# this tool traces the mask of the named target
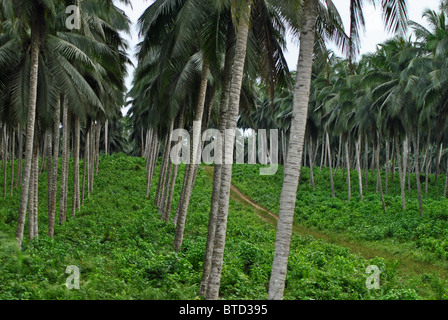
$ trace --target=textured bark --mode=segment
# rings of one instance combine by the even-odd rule
[[[363,197],[363,193],[362,176],[361,165],[360,154],[361,154],[360,150],[362,141],[361,140],[362,137],[360,133],[357,142],[355,142],[356,156],[356,164],[358,176],[358,181],[360,198],[362,201]]]
[[[387,196],[388,192],[389,172],[390,171],[389,154],[389,142],[387,138],[385,142],[386,154],[386,158],[385,175],[386,173],[385,180],[385,193]]]
[[[317,2],[314,0],[305,0],[303,10],[304,21],[300,37],[300,50],[296,83],[294,92],[293,115],[287,161],[284,168],[284,179],[280,202],[279,217],[277,225],[277,232],[273,264],[270,280],[268,298],[271,300],[279,300],[283,299],[292,232],[294,212],[297,196],[298,180],[301,169],[301,159],[303,142],[305,134],[309,100],[315,36],[315,29],[317,13]]]
[[[448,181],[448,164],[447,162],[447,167],[445,181],[444,193],[443,196],[446,197],[447,197]]]
[[[430,141],[430,134],[428,134],[427,141],[427,146],[425,158],[426,163],[425,164],[425,192],[427,195],[428,191],[429,175],[429,173],[431,162],[431,157],[432,147]]]
[[[148,156],[147,165],[147,183],[146,198],[150,199],[150,191],[152,183],[155,164],[157,160],[158,152],[158,136],[157,132],[153,129],[151,129],[152,134],[150,135],[152,136],[151,141],[151,146],[150,150],[147,151]]]
[[[347,173],[347,183],[348,201],[352,200],[351,199],[351,182],[350,167],[349,148],[349,137],[347,137],[345,141],[345,157]]]
[[[399,140],[398,137],[395,141],[395,148],[397,156],[398,167],[399,171],[400,187],[401,190],[402,208],[404,212],[406,210],[405,191],[405,176],[406,174],[405,169],[406,171],[405,165],[404,156],[401,152],[399,144]]]
[[[48,141],[48,153],[47,170],[48,184],[47,182],[48,190],[48,209],[50,209],[51,205],[52,189],[53,177],[52,179],[53,169],[52,171],[53,165],[53,142],[52,131],[50,127],[47,131]]]
[[[89,165],[89,185],[89,196],[93,191],[94,185],[95,155],[95,134],[96,132],[94,123],[96,122],[92,121],[91,128],[91,132],[89,141],[90,145],[89,147],[90,151],[89,160],[90,158]]]
[[[2,140],[3,148],[2,152],[3,154],[2,158],[3,172],[3,197],[6,197],[7,181],[7,177],[8,157],[8,144],[7,127],[5,123],[4,123],[2,127],[2,134],[3,138]]]
[[[342,137],[340,134],[339,138],[339,142],[338,151],[337,160],[334,172],[335,175],[338,169],[340,164],[340,160],[342,147]]]
[[[11,152],[11,180],[10,189],[10,193],[11,197],[13,195],[14,183],[15,165],[15,132],[13,129],[11,135],[12,135]]]
[[[80,210],[80,189],[79,178],[80,168],[79,163],[80,141],[80,121],[79,116],[75,116],[74,138],[73,159],[74,157],[73,168],[73,185],[72,208],[72,217],[75,217],[77,211]]]
[[[326,132],[327,149],[327,153],[329,158],[329,162],[330,178],[331,187],[332,197],[335,198],[335,192],[333,176],[333,171],[332,166],[331,155],[330,140],[328,132]]]
[[[382,203],[383,211],[386,212],[386,209],[384,197],[382,184],[380,170],[380,150],[379,135],[377,132],[377,139],[375,140],[376,146],[376,159],[377,179],[377,184],[379,187],[380,194]]]
[[[171,211],[174,194],[174,190],[176,182],[178,171],[179,166],[175,164],[173,164],[172,168],[172,172],[169,191],[168,196],[164,210],[163,217],[163,219],[167,222],[169,222],[171,214]],[[185,125],[185,118],[183,110],[182,109],[180,117],[178,128],[183,129]],[[180,143],[183,139],[179,137],[178,141],[176,142]]]
[[[109,138],[108,135],[109,121],[108,118],[105,122],[105,131],[104,140],[105,154],[107,155],[109,154],[108,139]]]
[[[61,175],[60,198],[59,223],[61,225],[66,222],[67,202],[68,178],[68,165],[69,155],[68,151],[69,145],[69,130],[68,107],[68,103],[67,99],[64,99],[63,114],[62,118],[63,124],[62,147],[62,166]]]
[[[170,125],[170,129],[167,138],[166,161],[166,173],[164,178],[161,197],[159,205],[159,209],[158,211],[161,216],[161,219],[165,220],[165,211],[167,200],[169,196],[169,192],[172,172],[172,164],[170,154],[171,147],[172,145],[171,141],[171,137],[174,127],[174,123],[175,119],[173,119]]]
[[[32,162],[32,157],[36,116],[37,89],[38,77],[39,37],[38,30],[32,29],[31,42],[31,60],[30,64],[31,68],[30,75],[30,85],[28,109],[25,152],[25,159],[21,197],[16,234],[16,238],[18,243],[18,247],[21,248],[23,239],[23,234],[25,225],[26,211],[28,203],[30,182]]]
[[[369,188],[368,187],[368,177],[369,173],[368,162],[368,157],[369,151],[368,138],[366,135],[365,140],[365,145],[364,150],[365,148],[364,155],[364,167],[365,189]]]
[[[101,121],[99,120],[97,121],[96,130],[95,149],[95,174],[98,174],[99,168],[99,157],[100,143],[101,125]]]
[[[59,136],[60,114],[60,98],[55,111],[55,120],[52,131],[53,137],[53,155],[52,172],[51,176],[52,180],[51,185],[51,195],[50,205],[48,213],[48,234],[50,237],[54,237],[54,229],[56,208],[57,190],[58,173],[59,157],[59,143],[60,145]]]
[[[36,129],[36,132],[34,140],[34,144],[33,167],[33,171],[34,177],[33,182],[34,186],[33,189],[33,193],[30,193],[30,199],[32,196],[33,200],[33,217],[34,221],[33,226],[33,238],[37,238],[38,236],[38,192],[39,170],[39,148],[38,133]]]
[[[309,149],[309,153],[310,171],[310,184],[312,187],[314,191],[315,189],[315,185],[313,169],[314,169],[314,159],[312,158],[313,148],[313,140],[311,136],[310,138]]]
[[[201,296],[205,296],[208,288],[208,281],[210,274],[212,263],[213,248],[215,237],[217,216],[220,196],[221,178],[224,148],[222,149],[221,154],[216,155],[218,160],[214,165],[213,187],[212,192],[211,204],[209,216],[207,240],[206,244],[201,283],[199,294]],[[232,65],[234,58],[233,54],[231,54],[231,48],[228,44],[226,51],[225,63],[222,80],[221,99],[219,108],[220,112],[218,123],[218,128],[221,134],[221,137],[224,137],[224,132],[226,128],[227,113],[229,104],[230,95],[230,83],[232,76]],[[282,132],[282,139],[283,137],[283,130]]]
[[[23,157],[23,136],[22,127],[21,123],[19,123],[17,132],[18,138],[18,149],[17,154],[18,152],[18,164],[17,175],[15,185],[16,189],[20,183],[21,185],[22,177]]]
[[[187,177],[185,193],[183,201],[179,203],[179,210],[177,220],[176,230],[174,242],[174,250],[177,252],[180,248],[182,244],[188,208],[193,187],[193,183],[195,164],[197,160],[196,158],[201,141],[201,132],[202,120],[204,111],[208,80],[210,69],[209,63],[204,61],[202,70],[199,94],[193,125],[193,138],[190,142],[192,145],[192,151],[190,155],[190,163],[187,167],[186,173]]]
[[[219,206],[217,215],[214,244],[213,245],[212,263],[209,278],[206,299],[211,300],[218,300],[223,262],[229,206],[230,190],[232,171],[232,163],[225,162],[222,166]],[[249,27],[250,6],[246,6],[247,13],[242,12],[243,16],[240,19],[238,24],[235,48],[235,54],[229,92],[229,103],[227,113],[226,129],[230,130],[230,132],[234,132],[238,116],[241,92],[246,56]],[[223,158],[233,160],[234,141],[234,135],[230,135],[230,139],[224,138],[224,151]]]
[[[86,131],[85,140],[85,147],[83,165],[83,178],[81,196],[81,206],[82,204],[83,206],[86,195],[86,189],[88,193],[88,186],[86,186],[88,178],[89,165],[90,159],[90,142],[89,144],[90,136],[90,128],[88,124],[88,127]]]
[[[163,189],[166,176],[166,173],[168,166],[169,153],[168,153],[170,137],[166,136],[165,138],[164,145],[163,154],[160,169],[158,183],[156,194],[154,201],[154,204],[158,207],[160,207],[160,203],[162,196],[162,189]]]
[[[419,158],[420,139],[420,135],[417,128],[417,134],[413,137],[415,161],[415,174],[417,187],[418,197],[419,209],[422,217],[423,215],[422,192],[421,189],[420,177]]]
[[[436,157],[436,164],[435,179],[435,183],[436,185],[438,178],[439,173],[440,175],[440,163],[442,155],[443,149],[443,143],[437,144]]]

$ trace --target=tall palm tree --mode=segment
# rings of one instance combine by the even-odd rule
[[[306,124],[310,87],[315,35],[317,14],[317,7],[320,1],[314,0],[304,0],[302,12],[303,20],[300,36],[300,51],[294,101],[294,109],[290,140],[287,159],[284,170],[284,181],[281,195],[279,217],[275,250],[269,288],[269,299],[276,300],[282,299],[285,285],[290,244],[292,232],[293,218],[297,195],[298,181],[301,167],[302,153]],[[393,31],[404,30],[407,18],[406,0],[376,1],[372,3],[380,4],[387,27]],[[353,59],[358,43],[359,27],[364,25],[364,19],[362,10],[363,0],[351,0],[351,15],[349,57]]]

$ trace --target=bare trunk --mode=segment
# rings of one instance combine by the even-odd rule
[[[293,224],[294,211],[297,197],[298,181],[301,169],[301,158],[303,141],[305,134],[307,116],[310,91],[314,44],[315,40],[315,29],[317,14],[317,4],[315,0],[305,0],[303,10],[303,25],[300,37],[300,52],[297,73],[297,78],[294,92],[293,115],[287,161],[284,168],[284,179],[280,202],[279,219],[277,225],[277,232],[273,264],[270,280],[268,298],[271,300],[279,300],[283,299],[287,270]]]
[[[11,178],[10,193],[11,197],[13,195],[14,183],[15,163],[15,131],[13,130],[11,130],[12,139],[11,148]]]
[[[56,209],[57,191],[58,172],[59,160],[59,136],[60,114],[60,97],[55,112],[55,121],[53,125],[53,155],[52,172],[51,176],[52,180],[51,185],[51,198],[50,205],[48,213],[48,234],[50,237],[54,237],[54,229]]]
[[[362,180],[361,161],[360,159],[361,155],[361,150],[360,152],[362,141],[362,136],[363,135],[359,134],[357,143],[356,141],[355,143],[356,155],[356,164],[358,175],[358,181],[359,189],[360,199],[363,200],[363,189]]]
[[[105,133],[104,140],[105,154],[107,155],[109,154],[108,141],[108,131],[109,125],[109,121],[108,118],[105,122]]]
[[[193,124],[193,138],[191,142],[193,147],[190,156],[190,162],[185,173],[188,177],[186,183],[186,192],[184,196],[183,201],[179,204],[180,208],[178,213],[175,237],[174,242],[174,250],[177,252],[180,248],[182,244],[188,208],[193,187],[193,183],[195,166],[197,160],[196,157],[198,153],[198,149],[201,144],[201,132],[202,120],[204,111],[207,87],[208,80],[210,69],[209,63],[204,61],[201,77],[201,81],[199,93],[199,97]]]
[[[219,163],[214,164],[213,186],[208,226],[208,230],[204,261],[203,264],[203,270],[199,295],[202,296],[206,296],[208,289],[208,285],[211,268],[216,228],[217,216],[219,204],[221,183],[221,178],[224,147],[217,156]],[[230,34],[226,51],[223,79],[221,102],[220,101],[219,130],[223,138],[226,127],[227,114],[229,103],[230,84],[232,76],[232,65],[234,57],[231,53],[231,46],[229,45],[231,36]],[[285,138],[282,130],[282,143]],[[286,150],[282,150],[284,155]]]
[[[382,184],[380,172],[380,145],[379,141],[380,141],[379,137],[379,133],[377,133],[377,137],[375,141],[376,143],[376,159],[377,179],[377,184],[379,187],[380,194],[382,203],[383,211],[386,212],[386,209],[384,197]]]
[[[405,184],[406,168],[404,159],[404,155],[405,154],[401,155],[398,137],[395,141],[396,148],[395,146],[395,148],[397,156],[398,166],[399,171],[400,187],[401,190],[402,208],[404,212],[406,210],[405,191]]]
[[[72,209],[72,217],[75,217],[77,210],[80,210],[80,196],[79,173],[80,168],[79,164],[79,160],[80,140],[80,121],[79,116],[75,117],[74,139],[73,158],[74,158],[73,171],[73,186]]]
[[[310,137],[309,148],[309,153],[310,171],[310,184],[312,187],[314,191],[315,189],[315,185],[313,169],[314,169],[314,165],[312,157],[313,149],[313,141],[312,137]]]
[[[420,145],[419,147],[420,141],[420,136],[418,128],[416,136],[414,134],[413,140],[414,144],[415,164],[415,174],[417,187],[418,195],[419,209],[422,217],[423,215],[422,196],[420,178],[419,157],[419,151]]]
[[[68,178],[68,160],[69,155],[68,153],[69,131],[68,107],[68,103],[67,99],[64,99],[63,116],[63,125],[62,148],[62,164],[61,179],[60,200],[59,223],[61,225],[66,222],[67,200]]]
[[[347,179],[348,197],[348,201],[352,200],[351,199],[351,181],[350,168],[349,149],[349,138],[348,135],[345,141],[345,153],[346,163],[347,175]]]
[[[38,77],[39,39],[38,31],[32,29],[31,42],[31,60],[30,64],[31,68],[30,75],[30,85],[27,122],[25,153],[25,160],[23,181],[21,193],[21,198],[19,211],[18,222],[16,233],[16,238],[18,243],[18,247],[21,248],[23,239],[24,228],[25,226],[26,212],[28,204],[30,183],[31,172],[34,135],[36,116],[37,86]]]
[[[335,198],[335,191],[334,184],[332,167],[331,156],[330,140],[328,132],[326,132],[327,149],[328,151],[327,153],[329,158],[329,162],[330,176],[331,187],[332,197]]]
[[[232,173],[232,165],[234,145],[234,135],[230,134],[231,138],[225,138],[223,147],[225,151],[222,158],[228,160],[222,165],[221,174],[221,180],[219,206],[216,221],[215,237],[213,247],[212,261],[206,295],[206,299],[211,300],[217,300],[219,296],[219,292],[225,244],[230,194],[230,189]],[[227,113],[226,129],[229,129],[231,133],[235,132],[239,110],[241,91],[244,73],[244,68],[246,57],[247,44],[249,29],[250,6],[246,6],[243,14],[238,23],[237,34],[235,48],[235,53],[229,92],[229,103]]]

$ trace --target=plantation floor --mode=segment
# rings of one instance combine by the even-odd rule
[[[156,170],[151,190],[151,199],[146,199],[146,177],[144,159],[117,155],[100,157],[100,170],[95,179],[95,189],[74,219],[70,217],[64,225],[57,225],[54,240],[46,236],[47,217],[46,174],[41,174],[39,194],[39,239],[31,242],[26,240],[20,253],[15,248],[15,233],[17,214],[20,201],[20,190],[16,189],[12,197],[0,198],[0,299],[102,299],[144,299],[157,300],[202,299],[198,295],[201,280],[212,188],[211,169],[199,170],[190,202],[182,249],[177,253],[173,252],[175,225],[161,220],[153,200],[157,186],[159,165]],[[354,300],[447,299],[446,281],[441,281],[436,272],[419,275],[406,275],[396,270],[396,264],[379,256],[367,259],[358,254],[352,254],[348,247],[325,240],[317,233],[297,227],[292,237],[285,296],[286,300]],[[233,188],[230,206],[220,292],[220,299],[266,300],[275,245],[275,215],[239,193]],[[381,271],[381,290],[368,290],[366,286],[366,268],[371,265],[377,265]],[[68,274],[64,273],[69,265],[79,266],[81,276],[80,290],[68,290],[65,285]],[[172,213],[174,213],[180,195],[185,166],[181,166],[176,184]]]
[[[448,279],[448,268],[440,266],[427,262],[417,261],[400,253],[391,253],[389,249],[370,243],[359,241],[355,241],[352,239],[347,239],[344,235],[328,231],[322,231],[305,227],[295,223],[293,228],[293,232],[302,236],[311,236],[317,239],[320,239],[332,244],[340,245],[348,248],[352,254],[358,254],[367,259],[372,259],[376,257],[381,257],[389,261],[399,260],[400,262],[397,267],[398,271],[409,275],[416,274],[422,275],[428,273],[438,273],[443,279]],[[254,212],[264,221],[276,226],[278,220],[278,216],[267,209],[261,206],[244,194],[233,184],[231,184],[231,197],[235,200],[247,206],[251,207]],[[213,178],[213,167],[204,167],[202,168]]]

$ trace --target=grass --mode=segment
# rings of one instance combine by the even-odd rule
[[[212,179],[204,167],[199,170],[188,213],[184,242],[180,252],[173,253],[174,225],[161,221],[153,201],[145,199],[145,166],[143,158],[133,158],[118,154],[107,157],[101,157],[99,174],[95,178],[95,188],[76,217],[70,219],[62,226],[56,226],[55,239],[46,237],[46,174],[41,175],[40,184],[39,219],[40,235],[38,240],[25,241],[22,252],[16,251],[14,236],[20,195],[18,190],[10,197],[0,198],[0,299],[165,299],[202,299],[198,297],[204,254],[212,187]],[[285,295],[285,299],[446,299],[446,284],[435,272],[429,271],[423,274],[401,274],[396,261],[380,257],[367,258],[351,252],[347,247],[308,235],[303,237],[300,232],[293,234]],[[236,198],[231,198],[220,294],[222,299],[266,299],[275,241],[275,225],[259,217],[253,207]],[[367,276],[366,269],[368,265],[378,265],[381,270],[381,290],[368,290],[365,284]],[[69,290],[64,286],[68,275],[64,272],[69,264],[80,267],[81,277],[80,290]],[[176,186],[173,209],[175,211],[181,189],[184,170],[181,166]],[[156,183],[154,183],[150,194],[154,195]]]

